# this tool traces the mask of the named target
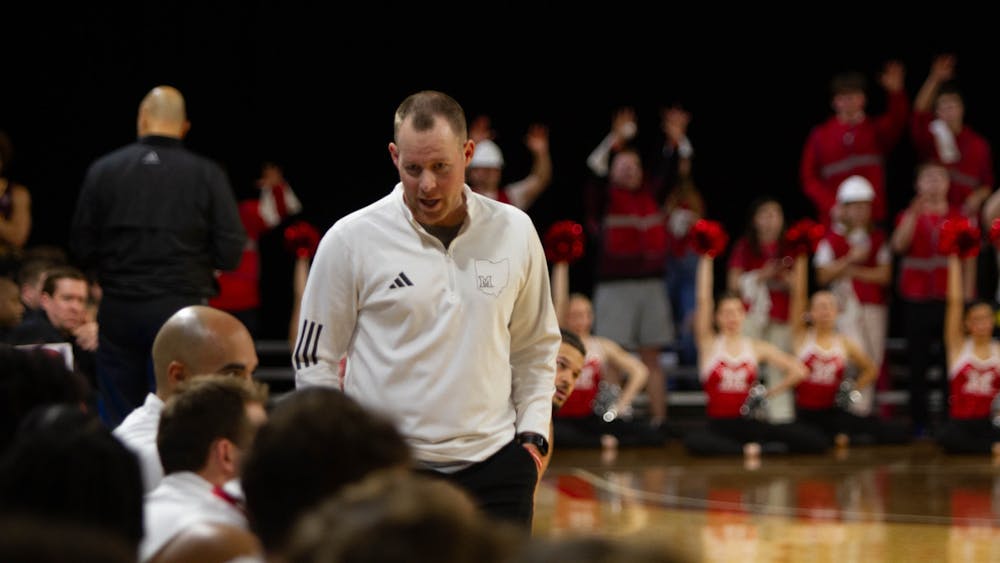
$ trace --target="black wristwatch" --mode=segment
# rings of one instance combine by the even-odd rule
[[[543,436],[537,433],[531,432],[522,432],[517,435],[518,444],[523,444],[530,443],[535,445],[542,456],[547,455],[549,448],[548,440]]]

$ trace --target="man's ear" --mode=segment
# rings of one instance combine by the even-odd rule
[[[399,165],[399,151],[397,146],[394,142],[390,142],[388,147],[393,164],[398,167]]]
[[[188,371],[185,365],[178,361],[174,360],[169,363],[166,370],[167,380],[173,387],[184,381],[188,378]]]
[[[237,447],[233,442],[225,438],[218,438],[212,443],[210,455],[214,458],[215,463],[228,474],[237,475],[237,466],[238,462]]]

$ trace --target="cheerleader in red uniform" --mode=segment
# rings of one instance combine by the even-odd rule
[[[795,358],[765,341],[744,336],[742,331],[746,312],[742,299],[738,295],[727,293],[715,304],[712,296],[714,261],[710,254],[703,254],[699,260],[696,284],[696,305],[694,321],[695,338],[699,356],[699,377],[707,398],[706,413],[708,420],[704,429],[689,431],[683,440],[690,452],[699,455],[743,454],[750,457],[765,453],[818,453],[827,450],[827,442],[822,433],[796,423],[773,424],[747,414],[748,400],[751,396],[751,388],[757,382],[760,364],[767,363],[782,371],[785,375],[781,382],[766,390],[765,397],[777,394],[794,387],[806,374],[806,367]],[[717,330],[713,327],[713,311]]]
[[[908,441],[908,432],[905,426],[883,421],[871,416],[858,416],[850,411],[851,402],[861,400],[861,391],[871,387],[877,376],[876,365],[857,342],[837,330],[838,300],[832,292],[824,290],[815,292],[809,300],[808,325],[806,319],[806,304],[808,296],[808,265],[806,253],[796,257],[793,269],[790,309],[793,347],[798,358],[807,368],[807,375],[795,388],[796,421],[821,431],[840,448],[850,444],[901,443]],[[845,379],[848,367],[856,368],[858,377]]]
[[[992,422],[996,414],[993,404],[1000,385],[1000,344],[993,336],[995,312],[991,304],[985,301],[975,301],[964,307],[961,258],[953,253],[948,258],[947,304],[944,328],[944,339],[948,366],[950,419],[943,426],[937,437],[938,444],[948,453],[992,453],[994,457],[1000,457],[1000,431]]]

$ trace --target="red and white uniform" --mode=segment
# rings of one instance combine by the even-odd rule
[[[878,367],[883,364],[888,324],[888,304],[889,286],[865,281],[849,276],[841,276],[831,282],[830,289],[837,297],[841,307],[837,322],[839,333],[860,345]],[[867,247],[869,251],[861,265],[865,267],[891,266],[892,256],[885,232],[880,229],[854,229],[848,232],[842,223],[836,223],[826,234],[819,244],[813,258],[813,265],[818,268],[826,266],[845,256],[856,246]],[[861,390],[862,399],[851,406],[852,412],[864,416],[870,414],[874,399],[874,388],[868,387]]]
[[[938,243],[941,226],[948,217],[960,217],[959,211],[953,208],[946,214],[925,213],[917,216],[911,243],[901,261],[898,275],[900,296],[908,301],[944,300],[946,295],[947,273],[947,257],[938,251]],[[902,211],[896,219],[897,227],[903,215]]]
[[[770,260],[780,260],[779,251],[779,245],[777,241],[762,245],[759,251],[753,249],[746,238],[741,238],[735,243],[728,262],[728,268],[741,268],[745,274],[761,269]],[[767,295],[770,303],[767,317],[773,322],[786,323],[788,319],[789,307],[789,289],[788,284],[774,279],[766,281]],[[743,295],[744,303],[750,311],[755,310],[757,305],[754,301],[754,291],[749,291],[741,281],[741,291]]]
[[[875,192],[872,214],[874,220],[879,221],[886,219],[887,208],[884,172],[884,159],[900,139],[906,127],[910,108],[906,92],[889,93],[887,99],[888,105],[886,113],[876,117],[866,117],[858,123],[853,124],[843,123],[835,115],[812,129],[804,147],[800,164],[800,177],[804,192],[814,204],[822,224],[829,224],[829,210],[834,207],[838,186],[848,177],[855,174],[863,176],[871,182]]]
[[[219,285],[219,293],[208,301],[210,306],[227,311],[242,311],[254,309],[260,306],[260,258],[258,242],[262,235],[279,224],[286,218],[301,211],[302,207],[295,194],[286,183],[262,187],[260,198],[240,201],[239,210],[241,221],[248,235],[239,264],[234,271],[221,271],[216,278]]]
[[[974,355],[972,340],[967,338],[958,356],[949,368],[949,377],[950,391],[949,395],[950,409],[950,416],[955,419],[967,419],[986,418],[990,416],[992,400],[1000,388],[1000,345],[995,341],[990,344],[990,354],[985,360]]]
[[[836,394],[843,378],[847,361],[847,353],[840,336],[835,336],[831,348],[823,348],[816,341],[814,331],[810,330],[806,335],[804,342],[798,353],[798,357],[808,368],[808,376],[796,386],[796,404],[807,409],[827,409],[834,406]]]
[[[608,191],[607,207],[603,222],[602,250],[598,260],[598,276],[602,279],[645,278],[662,276],[667,253],[667,231],[664,217],[660,206],[649,189],[630,190],[613,186]]]
[[[565,418],[584,418],[593,414],[593,403],[597,396],[602,375],[602,368],[606,360],[606,354],[599,340],[591,337],[586,339],[585,345],[587,353],[583,367],[574,387],[573,391],[561,407],[553,413],[556,417]]]
[[[757,360],[750,338],[740,337],[740,350],[734,357],[726,351],[723,337],[717,336],[706,357],[700,360],[700,381],[707,396],[706,415],[712,418],[736,418],[741,416],[740,409],[748,396],[750,387],[757,378]]]
[[[868,253],[861,265],[865,267],[875,267],[891,263],[892,257],[885,232],[880,229],[866,230],[852,230],[849,234],[843,224],[837,223],[828,231],[818,245],[812,263],[817,267],[825,266],[847,255],[853,246],[862,245],[868,248]],[[859,303],[883,305],[887,303],[887,287],[851,277],[850,282],[855,297]]]
[[[931,112],[913,112],[911,136],[919,161],[933,161],[941,163],[948,169],[950,178],[948,198],[950,204],[960,208],[971,192],[983,186],[994,187],[993,163],[990,144],[985,138],[965,125],[958,134],[953,135],[954,151],[958,154],[950,155],[942,155],[931,126],[934,118]]]

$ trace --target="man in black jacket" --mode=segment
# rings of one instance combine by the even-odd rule
[[[50,344],[67,343],[72,353],[72,368],[93,384],[95,375],[95,350],[98,344],[98,325],[86,318],[86,307],[89,284],[84,274],[74,267],[60,266],[48,271],[42,288],[40,302],[40,313],[25,319],[11,330],[7,340],[14,345]]]
[[[182,140],[189,129],[182,93],[169,86],[159,86],[151,90],[140,103],[137,122],[138,140],[97,159],[89,168],[79,196],[71,230],[71,249],[84,267],[95,268],[103,294],[97,317],[101,330],[97,359],[98,384],[106,423],[114,427],[155,388],[150,359],[151,346],[158,329],[171,314],[188,305],[203,304],[215,293],[214,271],[235,269],[247,238],[226,173],[217,164],[184,148]]]

